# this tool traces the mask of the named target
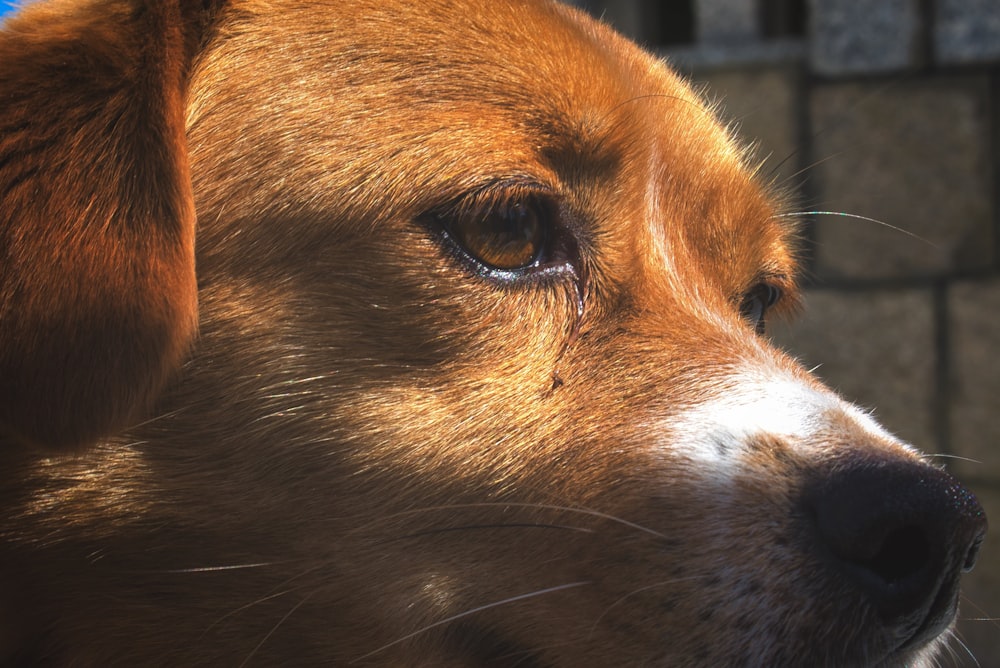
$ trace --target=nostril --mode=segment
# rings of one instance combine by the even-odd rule
[[[814,506],[814,520],[819,533],[819,546],[833,561],[838,571],[857,587],[886,620],[903,617],[920,607],[931,594],[943,569],[944,556],[943,539],[932,537],[935,528],[919,524],[895,507],[891,498],[880,499],[873,494],[862,494],[854,483],[847,488],[853,492],[851,502],[836,492],[830,492]]]
[[[914,526],[904,526],[887,533],[882,544],[871,559],[859,562],[860,566],[868,569],[881,580],[890,585],[901,582],[918,574],[931,562],[930,546],[922,528]]]
[[[962,567],[962,572],[969,572],[973,569],[977,562],[980,549],[985,537],[985,531],[978,535],[969,549],[966,554]]]

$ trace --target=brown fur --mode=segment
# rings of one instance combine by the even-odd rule
[[[703,103],[668,69],[606,28],[565,7],[529,2],[386,2],[61,0],[26,9],[0,35],[0,374],[0,663],[59,665],[407,665],[447,666],[776,665],[871,663],[886,650],[867,635],[875,614],[842,585],[805,576],[818,569],[792,507],[809,475],[864,453],[916,465],[917,455],[844,419],[807,448],[780,438],[755,440],[747,468],[726,479],[690,458],[669,420],[726,389],[732,369],[759,362],[823,393],[819,385],[740,319],[739,301],[762,280],[782,288],[784,310],[797,301],[789,230],[776,223],[775,204]],[[558,194],[575,270],[511,281],[479,273],[442,241],[433,214],[483,188],[502,192],[527,183]],[[892,661],[919,656],[912,647]]]

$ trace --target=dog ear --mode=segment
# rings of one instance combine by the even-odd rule
[[[0,34],[0,443],[12,441],[50,448],[79,448],[140,419],[164,384],[183,362],[197,330],[197,294],[194,261],[195,217],[185,143],[185,87],[189,69],[218,3],[190,0],[94,0],[91,4],[59,1],[30,6],[8,19]]]

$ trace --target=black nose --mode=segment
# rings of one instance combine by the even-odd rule
[[[810,485],[804,496],[806,507],[816,526],[820,551],[831,558],[835,568],[876,610],[894,646],[914,646],[939,634],[948,626],[956,613],[960,574],[973,568],[987,528],[985,513],[973,494],[945,472],[913,461],[885,460],[836,467]]]

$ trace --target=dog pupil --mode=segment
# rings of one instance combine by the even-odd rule
[[[509,270],[524,268],[536,261],[542,242],[542,227],[538,217],[532,207],[522,202],[517,202],[512,205],[494,209],[478,222],[477,231],[471,233],[466,240],[470,251],[481,261],[495,268]]]

